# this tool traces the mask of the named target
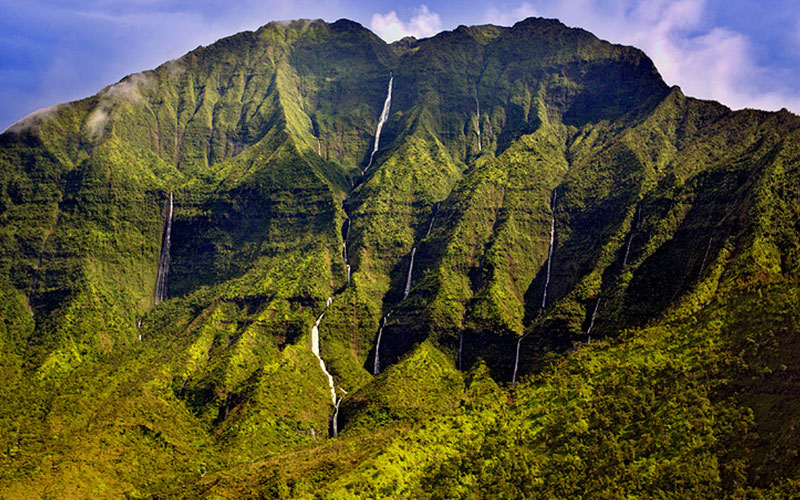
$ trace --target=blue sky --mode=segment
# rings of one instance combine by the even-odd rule
[[[582,27],[609,41],[637,46],[648,53],[668,83],[680,85],[686,94],[720,101],[734,108],[751,107],[775,110],[784,107],[800,114],[800,11],[795,0],[532,0],[521,1],[465,0],[458,2],[426,1],[301,0],[0,0],[0,131],[37,108],[89,96],[126,75],[151,68],[219,38],[245,29],[254,29],[274,19],[321,18],[330,21],[345,17],[359,22],[389,41],[408,34],[422,37],[463,24],[510,24],[529,16],[556,17],[568,25]]]

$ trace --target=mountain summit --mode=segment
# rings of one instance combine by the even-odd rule
[[[465,26],[425,39],[387,43],[351,20],[275,22],[235,35],[109,86],[91,98],[47,108],[16,123],[0,139],[0,498],[573,498],[577,497],[790,498],[800,493],[800,357],[800,222],[800,118],[788,112],[733,111],[718,103],[693,99],[664,84],[649,57],[636,48],[614,45],[554,20],[530,18],[511,27]]]

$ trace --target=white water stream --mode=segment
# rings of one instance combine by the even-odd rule
[[[480,118],[480,106],[476,89],[475,96],[475,100],[477,117],[475,126],[475,130],[477,137],[478,141],[478,145],[479,153],[482,149],[481,139]]]
[[[380,347],[382,336],[382,332],[385,325],[388,319],[391,315],[393,311],[391,310],[382,318],[378,333],[376,342],[374,362],[373,371],[373,375],[376,375],[380,373],[381,366],[380,363]]]
[[[520,351],[521,343],[524,337],[525,336],[520,336],[517,341],[516,348],[515,360],[512,378],[512,387],[515,385],[517,376],[519,360]]]
[[[598,298],[591,316],[590,323],[587,329],[586,334],[588,338],[588,341],[590,344],[591,340],[590,334],[592,330],[595,323],[596,316],[598,311],[601,299],[599,298]]]
[[[431,218],[426,234],[426,238],[429,236],[432,230],[436,216],[438,212],[439,203],[438,202],[434,205]]]
[[[404,300],[406,299],[410,292],[412,284],[412,275],[413,269],[416,250],[416,247],[412,247],[412,251],[411,255],[410,264],[408,272],[407,279],[404,292],[403,299]]]
[[[547,293],[550,281],[551,273],[551,263],[552,259],[555,234],[555,216],[557,192],[555,188],[552,193],[551,206],[551,216],[550,233],[549,248],[546,269],[546,277],[543,294],[541,308],[543,309],[546,307]]]
[[[169,269],[170,259],[171,233],[171,227],[173,212],[173,193],[170,191],[169,196],[165,227],[159,262],[154,300],[155,306],[165,300],[167,295],[167,277]]]
[[[336,406],[337,400],[333,377],[327,370],[324,360],[321,358],[320,353],[319,326],[328,308],[331,304],[333,299],[330,296],[327,300],[325,309],[317,319],[311,330],[312,351],[319,361],[321,369],[327,377],[331,393],[332,403]]]
[[[386,97],[382,111],[376,129],[373,149],[370,155],[368,164],[361,173],[366,172],[372,165],[375,155],[379,148],[380,137],[382,129],[389,116],[391,103],[393,80],[393,76],[391,73]]]

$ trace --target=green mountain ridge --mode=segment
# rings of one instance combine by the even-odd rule
[[[788,112],[735,111],[666,86],[647,55],[553,20],[530,18],[511,27],[465,26],[425,39],[386,43],[358,24],[348,20],[276,22],[226,38],[108,87],[95,96],[43,110],[10,127],[0,138],[0,498],[792,498],[800,494],[798,324],[800,118]],[[337,403],[311,344],[314,322],[319,325],[319,354],[332,376]],[[391,77],[390,110],[370,162]],[[160,268],[167,300],[155,302]]]

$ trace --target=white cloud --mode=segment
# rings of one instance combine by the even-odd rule
[[[530,17],[540,17],[541,15],[531,4],[525,2],[510,10],[498,8],[493,5],[488,8],[484,22],[497,25],[509,26],[520,20]]]
[[[654,62],[667,83],[680,85],[686,94],[702,98],[714,99],[734,108],[750,107],[777,109],[784,106],[800,112],[800,95],[785,86],[774,70],[759,65],[754,55],[753,44],[747,36],[732,30],[707,24],[707,8],[705,0],[615,0],[611,2],[599,0],[538,0],[531,3],[525,1],[507,15],[493,7],[487,9],[485,17],[487,21],[499,21],[507,25],[533,13],[544,16],[557,18],[568,25],[582,27],[609,41],[636,46],[645,51]]]
[[[421,5],[415,12],[415,14],[407,23],[402,21],[394,10],[386,14],[374,13],[371,19],[370,26],[371,30],[386,41],[391,42],[398,40],[406,36],[412,36],[418,38],[422,38],[429,37],[436,34],[442,30],[442,23],[440,17],[437,13],[430,11],[426,5]]]

